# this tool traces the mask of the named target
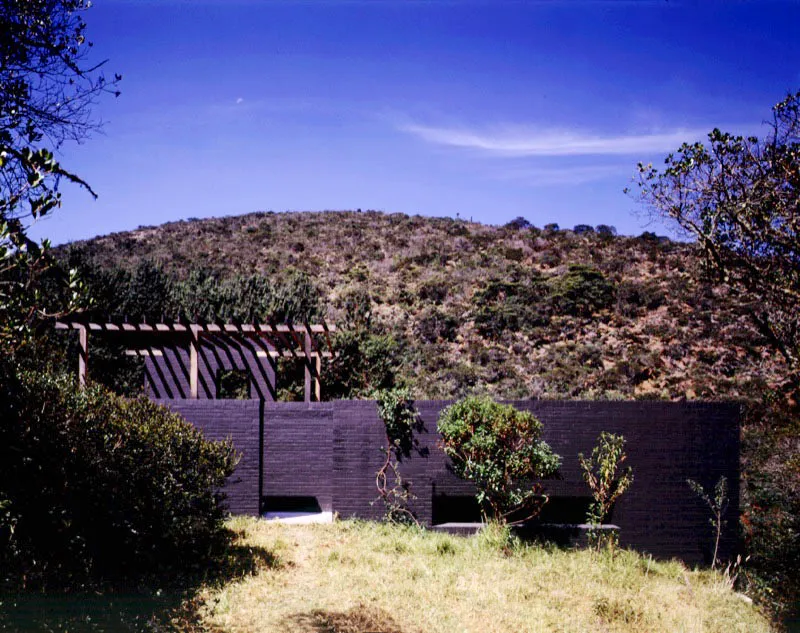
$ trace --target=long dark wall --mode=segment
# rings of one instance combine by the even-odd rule
[[[544,438],[562,458],[561,479],[546,482],[546,492],[552,496],[543,516],[555,521],[580,507],[580,516],[564,520],[579,522],[590,496],[578,464],[577,453],[589,454],[602,430],[625,435],[629,464],[634,468],[634,483],[616,507],[610,520],[621,527],[621,543],[661,557],[679,557],[689,562],[709,561],[712,538],[707,509],[685,482],[691,477],[710,489],[722,475],[729,479],[731,501],[720,556],[727,557],[735,550],[738,519],[739,413],[738,405],[710,403],[514,401],[515,407],[533,412],[544,424]],[[322,510],[332,509],[342,517],[381,518],[385,509],[376,499],[375,474],[381,464],[385,435],[374,401],[340,401],[324,403],[264,403],[261,408],[254,401],[180,401],[169,401],[170,406],[201,427],[214,439],[230,435],[245,457],[234,478],[239,477],[230,495],[230,510],[235,513],[258,513],[258,499],[281,497],[316,497]],[[450,401],[416,402],[425,430],[417,435],[418,444],[411,457],[402,461],[400,470],[415,496],[411,507],[425,525],[459,519],[469,504],[474,490],[450,472],[435,429],[438,415]],[[258,484],[258,460],[263,464],[262,484]]]

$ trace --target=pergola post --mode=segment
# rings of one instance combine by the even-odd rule
[[[87,376],[88,362],[88,328],[82,325],[78,327],[79,341],[78,370],[78,384],[81,389],[85,388]]]
[[[311,360],[310,356],[311,350],[311,337],[309,333],[305,331],[304,338],[305,371],[304,390],[304,402],[311,402],[311,391],[312,387],[311,382]]]
[[[198,399],[198,376],[199,372],[198,351],[198,331],[196,326],[191,326],[190,347],[190,366],[189,370],[190,398],[194,399]]]
[[[321,399],[321,356],[319,353],[315,353],[314,357],[315,359],[315,375],[314,384],[315,400],[320,403]]]

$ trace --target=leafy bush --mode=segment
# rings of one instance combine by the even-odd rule
[[[400,365],[400,345],[391,335],[363,329],[352,331],[338,330],[333,341],[337,354],[332,360],[325,374],[324,395],[332,399],[339,398],[354,398],[365,397],[374,390],[390,388],[395,385],[395,378]]]
[[[617,228],[611,225],[600,224],[595,227],[597,234],[605,238],[609,238],[613,237],[617,235]]]
[[[420,317],[415,327],[415,333],[419,336],[421,340],[427,343],[434,343],[441,340],[448,341],[452,341],[455,339],[458,327],[458,321],[455,317],[440,310],[434,309],[426,310]]]
[[[474,294],[473,301],[475,308],[474,319],[478,332],[484,337],[497,339],[501,337],[505,331],[524,331],[549,323],[548,307],[545,300],[547,289],[542,277],[536,273],[530,273],[525,277],[506,280],[492,280],[482,289]]]
[[[23,373],[16,377],[7,374],[1,385],[0,416],[4,422],[0,428],[0,496],[5,516],[0,526],[1,582],[13,585],[24,582],[28,587],[61,585],[73,587],[100,581],[115,582],[203,564],[227,540],[223,524],[225,514],[219,490],[237,463],[231,444],[208,442],[199,430],[178,416],[144,398],[127,400],[94,385],[80,392],[68,378]]]
[[[445,278],[439,277],[428,280],[419,285],[418,295],[421,300],[427,302],[431,302],[435,304],[441,304],[446,298],[448,294],[449,286],[448,282]]]
[[[627,457],[624,450],[625,440],[623,436],[602,431],[589,459],[582,454],[578,456],[584,479],[591,490],[594,499],[588,511],[587,521],[592,527],[590,534],[590,543],[599,549],[605,544],[612,548],[617,544],[617,535],[613,533],[605,534],[599,529],[602,524],[609,516],[617,499],[633,484],[633,475],[631,466],[619,471]]]
[[[546,478],[556,473],[561,460],[541,438],[542,424],[530,412],[522,412],[509,405],[502,405],[484,397],[468,397],[444,409],[438,419],[438,429],[443,439],[443,447],[457,475],[474,483],[477,489],[477,499],[485,518],[504,521],[513,515],[525,512],[527,518],[536,515],[547,498],[542,494],[542,485],[531,480]]]
[[[661,288],[659,284],[654,282],[647,282],[625,281],[620,284],[617,290],[617,310],[619,314],[628,317],[634,317],[639,315],[645,310],[654,310],[664,304],[666,300],[665,292]]]
[[[532,227],[532,224],[525,218],[521,216],[518,216],[506,224],[505,228],[517,231],[527,229]]]
[[[741,520],[749,561],[745,568],[747,590],[778,612],[800,607],[800,576],[796,573],[800,566],[800,448],[800,410],[788,405],[773,393],[748,407],[743,422],[743,491]]]
[[[608,309],[612,305],[614,298],[614,286],[612,282],[608,281],[600,271],[589,266],[577,264],[570,266],[566,274],[549,280],[550,290],[550,301],[555,311],[559,314],[588,317],[601,310]]]

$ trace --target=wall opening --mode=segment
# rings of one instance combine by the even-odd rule
[[[480,507],[474,495],[458,495],[434,494],[432,501],[432,523],[436,525],[448,523],[478,523],[482,521]]]
[[[264,496],[262,500],[262,516],[267,519],[291,523],[328,523],[333,521],[333,515],[331,511],[323,511],[318,499],[313,496]]]
[[[251,398],[251,378],[248,370],[232,369],[219,369],[216,376],[217,394],[217,399],[223,399],[246,400]]]

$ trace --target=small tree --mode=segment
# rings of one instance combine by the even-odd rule
[[[403,480],[398,465],[410,455],[415,443],[414,432],[420,430],[422,425],[408,389],[404,388],[381,389],[375,394],[379,415],[384,424],[386,436],[386,445],[381,449],[385,456],[385,460],[376,474],[376,485],[380,499],[386,510],[386,519],[391,522],[419,524],[408,504],[415,497],[411,491],[409,482]]]
[[[605,544],[613,547],[618,539],[615,533],[604,538],[600,527],[609,515],[617,499],[629,488],[633,481],[632,467],[628,466],[620,473],[620,467],[627,457],[624,451],[625,440],[623,436],[602,432],[598,439],[598,444],[594,447],[590,458],[586,458],[581,452],[578,456],[584,478],[591,490],[594,500],[589,509],[587,520],[591,527],[590,534],[590,543],[598,548]]]
[[[532,480],[546,478],[555,474],[560,464],[560,459],[541,438],[542,423],[529,412],[522,412],[509,405],[501,405],[485,397],[468,397],[443,410],[438,421],[438,430],[442,437],[444,451],[451,460],[453,469],[458,476],[474,483],[477,488],[477,498],[484,518],[505,522],[513,514],[524,514],[525,519],[536,516],[547,499],[542,493],[542,485]]]
[[[718,558],[719,545],[721,538],[722,528],[725,523],[723,516],[727,510],[729,503],[727,477],[721,476],[714,488],[713,494],[707,493],[703,486],[694,480],[688,479],[687,482],[690,487],[705,503],[708,507],[711,513],[710,522],[714,531],[714,547],[711,568],[715,569]]]

